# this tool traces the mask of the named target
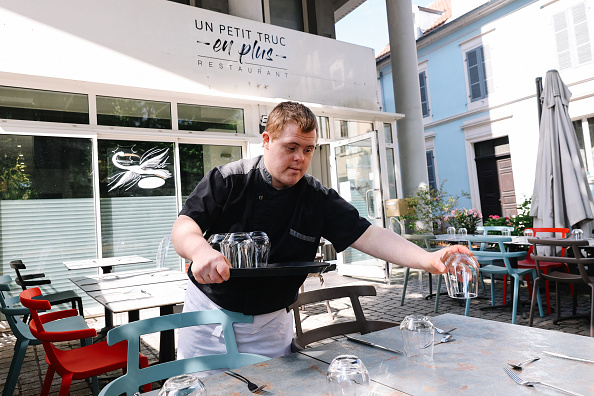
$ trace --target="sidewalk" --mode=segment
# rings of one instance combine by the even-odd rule
[[[361,302],[366,316],[371,319],[379,319],[400,322],[408,315],[415,314],[433,316],[445,313],[464,315],[464,305],[457,300],[451,299],[444,295],[440,297],[439,313],[434,313],[434,299],[426,299],[422,296],[428,293],[428,277],[426,272],[422,277],[422,288],[419,282],[418,271],[411,270],[404,306],[399,306],[403,287],[404,269],[395,267],[390,285],[380,282],[340,276],[336,271],[324,275],[324,287],[332,287],[350,284],[373,284],[377,291],[377,297],[362,297]],[[27,355],[19,379],[15,395],[36,395],[40,392],[47,367],[42,346],[28,347]],[[490,296],[489,283],[487,279],[485,292],[479,288],[479,298],[472,300],[469,316],[511,323],[511,308],[488,310],[478,309],[490,305]],[[537,327],[585,336],[589,336],[589,323],[586,319],[566,321],[554,326],[555,311],[548,317],[545,310],[545,317],[541,318],[537,315],[534,325]],[[0,332],[0,389],[3,388],[11,362],[15,340],[9,330]],[[301,313],[304,329],[313,328],[331,321],[324,303],[310,305]],[[354,316],[348,299],[331,302],[334,320],[340,321]],[[158,360],[158,338],[156,334],[143,338],[142,352],[148,356],[151,363]],[[590,300],[589,290],[580,289],[578,295],[578,313],[589,314]],[[70,395],[92,395],[90,385],[84,381],[73,381]],[[526,303],[526,319],[519,315],[517,319],[517,325],[528,325],[529,298],[527,287],[522,285],[520,292],[521,298]],[[562,315],[569,315],[571,311],[571,295],[564,287],[561,291]],[[311,290],[321,287],[318,277],[307,278],[304,290]],[[103,328],[103,315],[87,319],[89,326],[98,329]],[[50,395],[58,395],[60,379],[56,374]],[[142,313],[141,318],[158,315],[158,310],[148,310]],[[502,296],[501,282],[497,282],[496,296],[501,300]],[[7,327],[6,322],[0,322],[0,331]],[[555,294],[552,292],[551,298],[553,305]],[[433,276],[434,290],[437,277]],[[542,299],[544,308],[544,290],[542,290]],[[105,381],[100,381],[100,387],[105,385]],[[74,347],[79,343],[69,343]],[[553,292],[555,285],[550,284]],[[116,376],[122,372],[114,372]]]

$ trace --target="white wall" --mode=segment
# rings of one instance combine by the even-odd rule
[[[374,110],[378,110],[374,56],[372,49],[223,14],[160,0],[103,0],[99,2],[87,0],[27,0],[0,0],[0,36],[3,42],[0,57],[0,72],[49,77],[179,92],[234,97],[279,98],[337,106]],[[255,49],[266,59],[252,58]],[[224,51],[222,46],[225,42],[229,45]]]

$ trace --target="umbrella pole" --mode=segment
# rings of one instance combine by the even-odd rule
[[[538,119],[539,125],[540,125],[542,114],[542,103],[541,96],[543,89],[542,81],[542,77],[537,77],[535,81],[536,85],[536,93],[538,113]]]

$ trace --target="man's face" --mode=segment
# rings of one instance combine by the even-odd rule
[[[295,185],[305,174],[310,164],[313,154],[315,148],[316,136],[315,132],[303,133],[299,128],[296,123],[292,122],[286,124],[279,137],[272,139],[266,130],[263,134],[264,160],[266,168],[271,175],[272,179],[272,186],[277,189],[281,189]]]

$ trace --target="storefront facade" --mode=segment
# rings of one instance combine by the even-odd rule
[[[309,172],[351,199],[379,225],[383,225],[382,200],[396,197],[399,183],[395,123],[399,115],[379,112],[373,50],[366,48],[246,19],[161,0],[104,1],[100,2],[60,0],[49,3],[40,1],[0,1],[1,37],[9,37],[0,58],[0,236],[0,273],[13,274],[8,262],[17,259],[52,278],[54,289],[72,288],[63,261],[136,254],[153,259],[162,236],[168,234],[181,206],[202,176],[217,165],[262,154],[261,135],[267,115],[279,101],[293,100],[309,104],[320,122],[320,145]],[[183,267],[183,262],[170,250],[166,265]],[[356,259],[340,256],[343,262]]]

